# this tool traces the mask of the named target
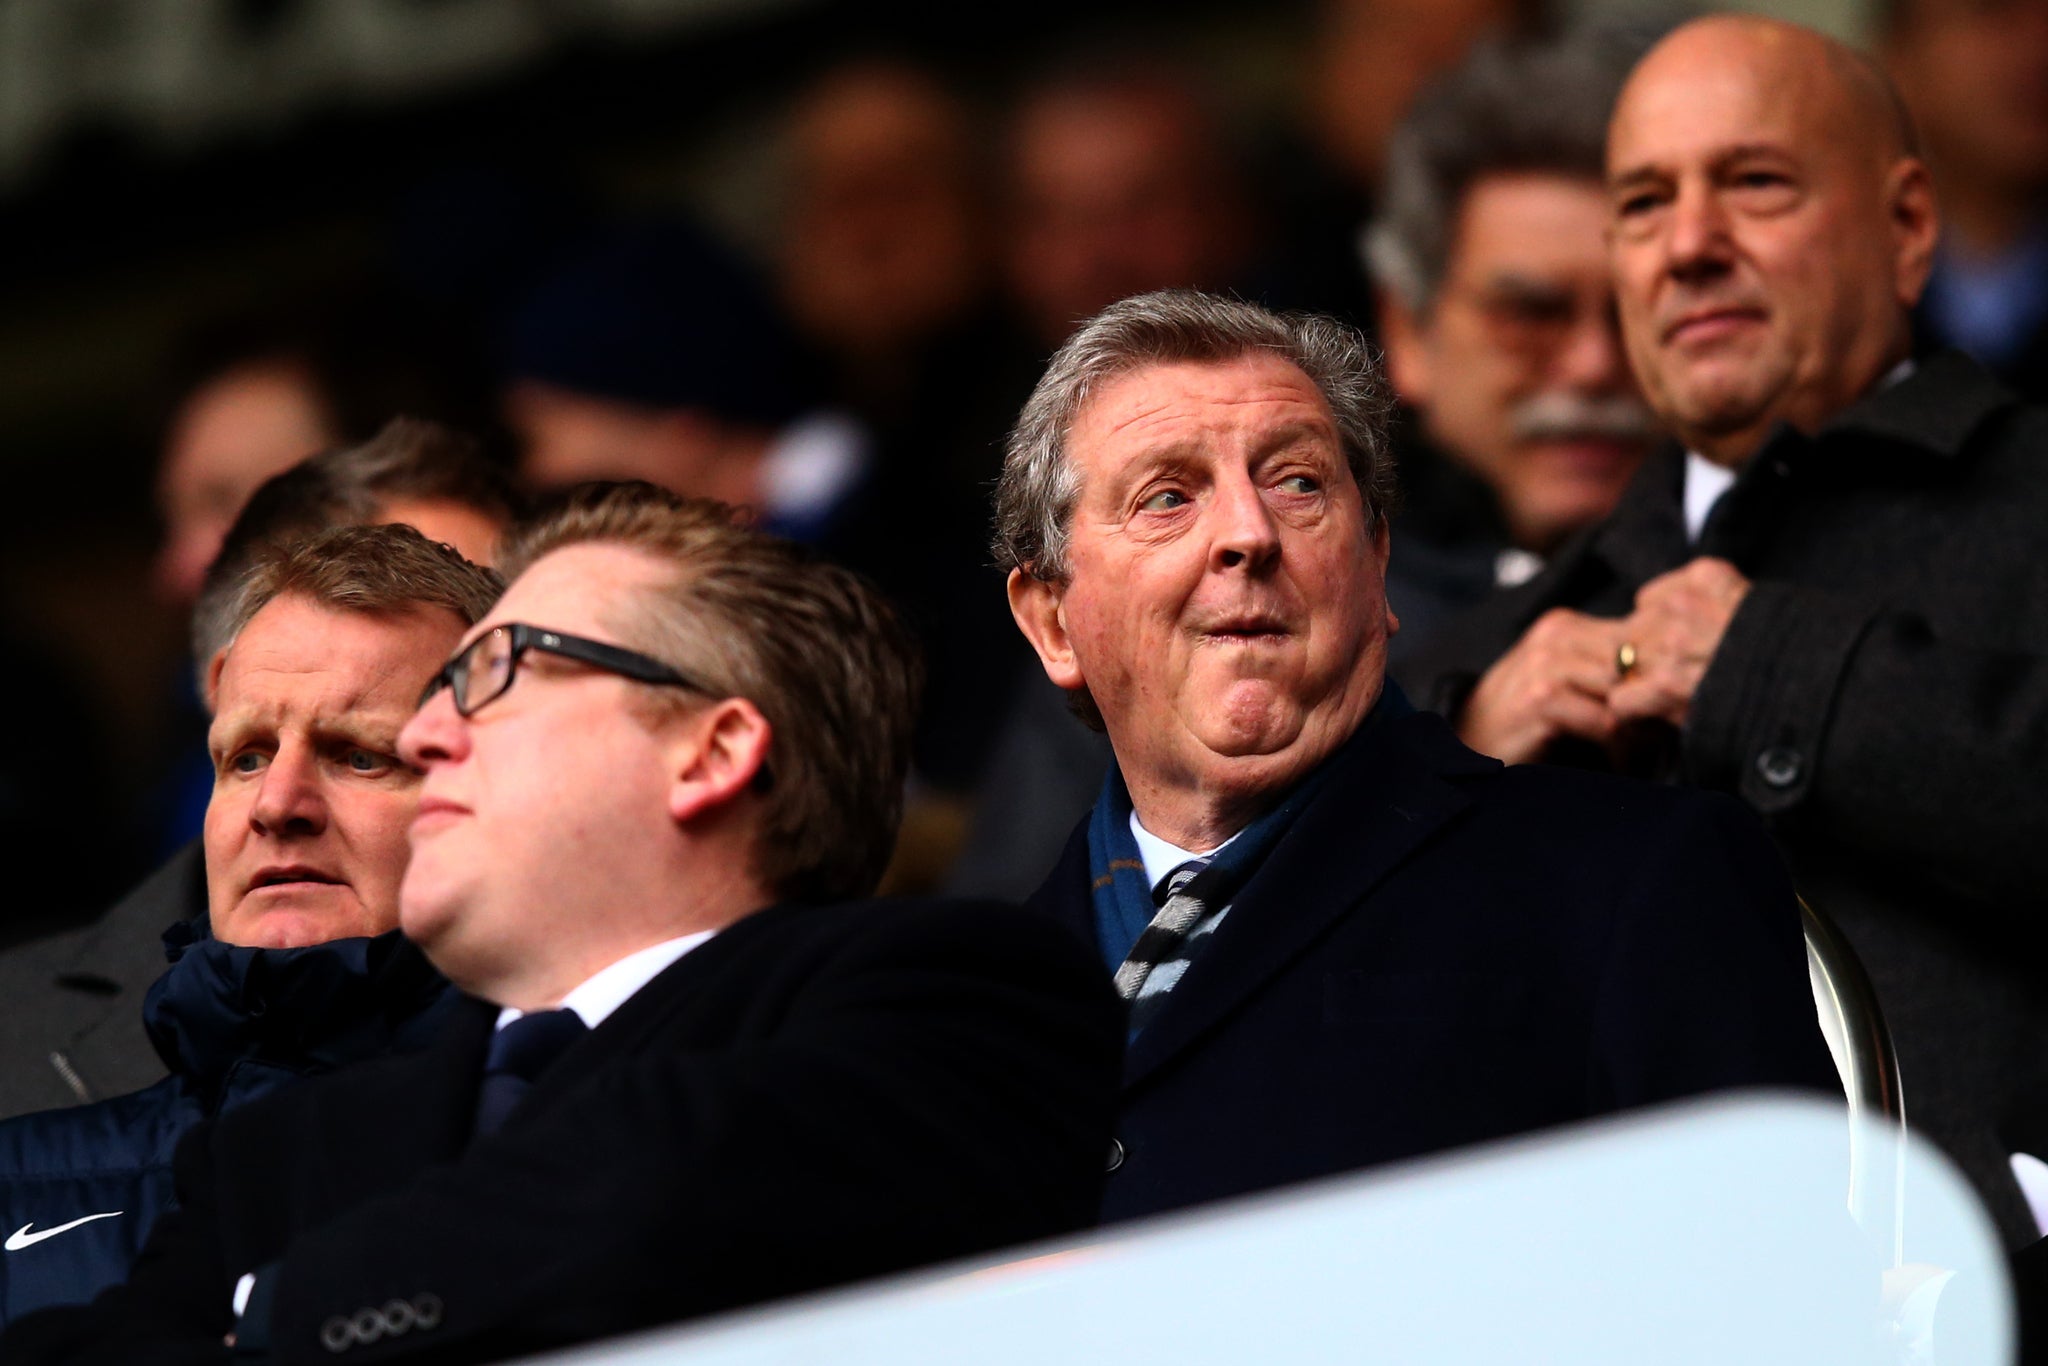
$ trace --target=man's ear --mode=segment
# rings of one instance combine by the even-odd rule
[[[765,769],[772,728],[754,704],[745,698],[731,697],[721,701],[681,723],[673,751],[674,767],[667,806],[672,820],[682,823],[720,809],[745,793]]]
[[[1929,277],[1939,230],[1939,213],[1934,186],[1926,165],[1916,158],[1906,157],[1894,164],[1885,181],[1885,203],[1895,239],[1894,289],[1900,304],[1908,309],[1916,305]]]
[[[1379,321],[1389,383],[1401,399],[1412,407],[1426,407],[1430,401],[1432,374],[1423,328],[1413,311],[1386,290],[1377,293]]]
[[[1377,566],[1377,577],[1382,589],[1383,599],[1391,542],[1390,525],[1387,517],[1382,515],[1374,532],[1368,553],[1374,558]],[[1385,599],[1384,604],[1386,635],[1390,638],[1400,630],[1400,621],[1393,610],[1390,599]]]
[[[202,701],[206,712],[210,715],[217,711],[219,682],[224,668],[226,650],[222,649],[216,653],[205,669]]]
[[[1064,585],[1036,578],[1020,569],[1012,569],[1007,579],[1007,594],[1013,618],[1038,655],[1046,673],[1054,684],[1071,692],[1085,685],[1085,680],[1073,651],[1064,620]]]

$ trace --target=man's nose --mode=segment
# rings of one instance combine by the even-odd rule
[[[1714,276],[1726,270],[1730,260],[1731,239],[1725,207],[1709,186],[1689,182],[1681,187],[1672,204],[1668,222],[1666,248],[1669,269],[1680,278],[1692,279]]]
[[[435,763],[448,761],[466,751],[467,723],[455,710],[452,690],[444,687],[436,691],[418,710],[401,730],[397,744],[398,754],[409,766],[424,771]]]
[[[325,828],[328,813],[317,757],[306,745],[281,745],[265,767],[250,815],[252,826],[276,837],[287,833],[316,834]]]
[[[1249,472],[1238,471],[1219,479],[1211,494],[1211,568],[1259,568],[1277,556],[1280,542],[1272,511]]]

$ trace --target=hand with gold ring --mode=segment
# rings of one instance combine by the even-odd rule
[[[1632,614],[1618,625],[1622,634],[1612,657],[1614,680],[1606,698],[1615,715],[1625,721],[1656,718],[1682,728],[1688,722],[1693,700],[1733,618],[1750,589],[1750,581],[1727,560],[1703,556],[1646,583],[1637,593]]]
[[[1567,736],[1605,744],[1618,721],[1606,703],[1609,691],[1617,687],[1617,665],[1627,637],[1624,623],[1560,608],[1546,613],[1481,677],[1454,720],[1461,739],[1473,749],[1512,764],[1538,759],[1556,741]]]

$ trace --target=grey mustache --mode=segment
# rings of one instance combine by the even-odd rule
[[[1536,395],[1516,405],[1508,417],[1514,438],[1521,441],[1596,438],[1647,442],[1658,432],[1653,415],[1647,407],[1635,397],[1620,395],[1597,399],[1556,392]]]

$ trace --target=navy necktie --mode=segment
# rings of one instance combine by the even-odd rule
[[[524,1014],[495,1033],[488,1050],[477,1106],[475,1132],[481,1136],[498,1130],[543,1070],[589,1029],[572,1009],[555,1009]]]

